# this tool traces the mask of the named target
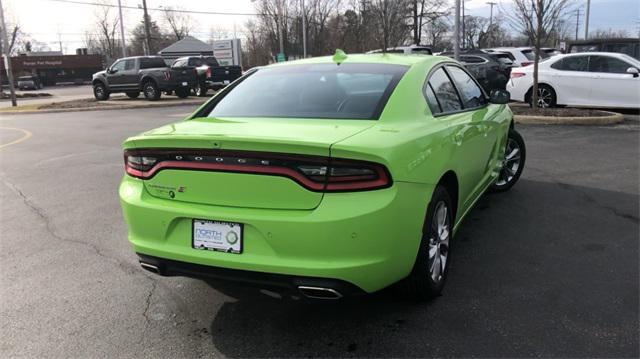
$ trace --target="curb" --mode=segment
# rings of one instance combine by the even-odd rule
[[[10,115],[33,114],[52,113],[75,112],[93,111],[110,110],[137,109],[156,108],[169,107],[195,105],[200,107],[208,98],[202,101],[176,102],[172,102],[156,104],[128,105],[110,105],[103,107],[70,108],[56,109],[29,110],[21,111],[17,110],[11,111],[4,111],[0,110],[0,115]]]
[[[600,111],[609,114],[606,116],[570,117],[539,116],[523,115],[514,115],[515,122],[519,124],[534,124],[557,125],[610,125],[624,122],[624,116],[618,113],[606,111]]]

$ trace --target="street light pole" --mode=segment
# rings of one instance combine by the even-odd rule
[[[303,51],[303,58],[307,57],[306,28],[306,17],[305,0],[302,0],[302,31]]]
[[[587,0],[586,12],[585,17],[585,40],[588,39],[589,24],[590,10],[590,0]]]
[[[465,0],[462,0],[462,34],[461,32],[462,38],[462,47],[464,50],[465,46]]]
[[[486,4],[490,5],[490,22],[489,27],[490,29],[492,25],[493,13],[493,7],[498,3],[494,2],[487,2]]]
[[[459,61],[460,46],[459,48],[460,32],[460,4],[461,0],[455,0],[455,8],[454,31],[454,37],[453,41],[454,49],[454,58]]]
[[[283,30],[283,26],[282,21],[283,20],[282,15],[282,6],[281,0],[277,0],[277,8],[278,18],[279,18],[277,22],[278,27],[279,39],[279,53],[284,54]]]
[[[124,28],[123,17],[122,13],[121,0],[118,0],[119,16],[120,27],[121,37],[122,55],[123,57],[127,57],[126,46],[125,41]]]
[[[2,27],[2,39],[4,42],[4,54],[5,68],[7,73],[7,77],[9,85],[11,101],[13,107],[17,107],[17,103],[14,85],[13,78],[11,63],[9,44],[8,40],[6,23],[5,23],[3,7],[2,0],[0,0],[0,24]],[[0,88],[1,90],[1,83]]]

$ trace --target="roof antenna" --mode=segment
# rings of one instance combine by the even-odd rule
[[[335,53],[332,58],[333,61],[338,65],[339,65],[345,60],[346,60],[348,56],[347,55],[344,51],[340,49],[336,49]]]

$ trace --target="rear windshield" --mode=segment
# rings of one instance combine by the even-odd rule
[[[534,61],[535,59],[535,52],[533,49],[529,49],[527,50],[523,50],[521,51],[529,61]],[[549,55],[543,51],[541,51],[540,54],[540,59],[544,59],[549,57]]]
[[[17,79],[19,80],[33,80],[33,77],[31,76],[22,76]]]
[[[162,58],[155,57],[157,58],[140,58],[140,69],[156,68],[161,67],[167,67],[167,66],[165,62]]]
[[[189,59],[189,66],[194,66],[198,67],[203,65],[205,64],[208,66],[215,67],[219,66],[217,60],[213,57],[207,57],[205,58],[193,58]]]
[[[406,70],[406,66],[386,64],[323,64],[298,65],[264,68],[243,80],[219,101],[208,115],[210,117],[267,117],[300,118],[352,119],[377,119],[391,93]]]

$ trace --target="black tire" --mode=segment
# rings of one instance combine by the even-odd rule
[[[432,198],[428,206],[423,228],[423,232],[420,245],[414,266],[410,275],[401,282],[401,287],[406,295],[413,299],[422,300],[430,300],[440,295],[444,287],[446,281],[451,259],[450,243],[454,224],[451,198],[444,186],[438,185],[434,191]],[[440,238],[438,213],[446,213],[444,221],[446,232],[446,241],[435,239]],[[434,258],[429,258],[432,253]],[[443,203],[444,209],[440,208]],[[444,265],[442,262],[444,257]]]
[[[96,82],[98,83],[94,84],[93,89],[94,97],[99,101],[104,101],[109,99],[110,95],[110,94],[104,83],[100,82]]]
[[[503,160],[503,167],[493,185],[488,189],[492,192],[504,192],[512,188],[520,177],[524,169],[526,157],[526,148],[525,143],[521,135],[514,129],[510,129],[505,147],[505,152]],[[513,152],[517,149],[517,153]]]
[[[556,107],[557,105],[557,97],[555,91],[551,86],[544,84],[540,84],[538,87],[538,97],[539,95],[537,107],[545,108]],[[528,98],[527,102],[531,105],[529,106],[534,108],[532,92],[533,94],[533,88],[531,88],[528,93]]]
[[[180,98],[186,98],[189,96],[190,92],[191,91],[187,88],[180,88],[182,89],[178,89],[174,92],[176,92],[176,96]]]
[[[150,101],[155,101],[161,98],[161,92],[155,82],[151,80],[147,80],[143,85],[143,92],[146,99]]]
[[[139,91],[128,91],[127,93],[126,91],[126,96],[132,99],[135,99],[139,97],[140,93]]]
[[[203,97],[207,95],[208,89],[205,82],[199,82],[195,89],[195,92],[196,96],[201,97]]]

